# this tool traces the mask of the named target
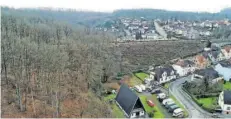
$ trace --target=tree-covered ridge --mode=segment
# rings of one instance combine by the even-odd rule
[[[212,20],[228,18],[231,19],[231,17],[230,12],[224,13],[212,13],[200,12],[202,13],[196,12],[192,12],[174,11],[161,10],[155,9],[124,9],[122,10],[117,10],[113,12],[114,15],[112,16],[121,17],[131,17],[135,18],[139,17],[143,17],[151,19],[157,19],[157,18],[166,20],[167,19],[171,19],[188,20]]]
[[[43,18],[59,20],[60,21],[65,21],[70,23],[73,25],[79,24],[84,25],[89,27],[96,26],[102,24],[111,19],[115,19],[119,17],[126,17],[137,18],[144,17],[150,19],[170,19],[189,20],[219,20],[224,19],[226,18],[231,19],[230,8],[227,8],[218,13],[210,13],[202,12],[204,13],[192,12],[172,11],[153,9],[127,9],[115,10],[114,12],[110,13],[99,12],[85,11],[79,11],[71,9],[62,9],[40,8],[35,9],[29,8],[25,8],[17,9],[6,7],[1,7],[1,12],[4,14],[8,14],[26,17],[27,16],[32,17],[36,17],[38,16]]]
[[[1,64],[2,94],[1,98],[2,104],[1,116],[4,117],[82,117],[110,117],[111,115],[107,105],[101,99],[103,88],[101,81],[103,76],[116,72],[116,66],[118,65],[113,54],[115,49],[111,48],[108,43],[111,39],[110,36],[93,31],[87,28],[75,28],[70,25],[54,20],[47,19],[42,17],[25,17],[12,14],[2,14],[1,19],[1,56],[2,60]],[[105,73],[102,69],[105,69]]]
[[[90,26],[94,25],[103,20],[108,18],[111,15],[108,13],[98,12],[84,11],[80,11],[69,9],[60,9],[42,8],[33,9],[31,8],[25,8],[17,9],[5,7],[1,7],[2,13],[21,16],[38,17],[53,19],[61,21],[65,21],[68,22],[73,25],[80,24],[87,25],[85,26]]]

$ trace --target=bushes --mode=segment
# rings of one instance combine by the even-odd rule
[[[149,117],[154,117],[154,112],[155,111],[151,112],[148,113]]]
[[[204,101],[207,102],[203,104],[204,103],[199,102],[198,98],[207,98],[212,97],[216,97],[220,94],[214,93],[216,94],[209,94],[205,95],[207,94],[201,95],[199,95],[195,96],[190,93],[183,87],[182,89],[190,96],[195,103],[203,109],[211,113],[215,112],[214,108],[205,107],[207,106],[206,103],[208,103],[208,101]],[[215,106],[213,105],[215,104],[211,104],[211,107]]]

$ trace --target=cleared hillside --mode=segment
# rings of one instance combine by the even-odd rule
[[[186,41],[163,41],[143,42],[123,43],[119,44],[118,49],[120,49],[122,53],[123,64],[124,68],[134,69],[141,68],[153,64],[159,65],[163,64],[167,61],[177,58],[183,57],[190,54],[198,52],[202,50],[204,46],[201,42],[197,41],[188,41],[184,40]]]

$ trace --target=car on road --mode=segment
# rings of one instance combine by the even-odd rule
[[[212,117],[215,118],[219,118],[218,114],[212,114],[211,118]]]
[[[175,109],[179,108],[179,106],[177,105],[173,105],[169,107],[168,112],[172,113]]]
[[[181,118],[184,117],[184,111],[180,108],[178,108],[174,110],[172,116],[175,117]]]
[[[147,100],[147,104],[151,107],[154,107],[154,103],[150,100]]]

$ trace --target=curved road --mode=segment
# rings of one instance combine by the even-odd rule
[[[207,112],[201,108],[192,100],[190,96],[185,93],[182,89],[182,84],[186,81],[188,81],[192,78],[189,76],[185,77],[181,77],[183,78],[178,79],[170,84],[169,88],[170,94],[171,92],[173,96],[174,95],[177,100],[183,105],[188,112],[189,114],[189,118],[211,118],[212,116],[212,114]]]

